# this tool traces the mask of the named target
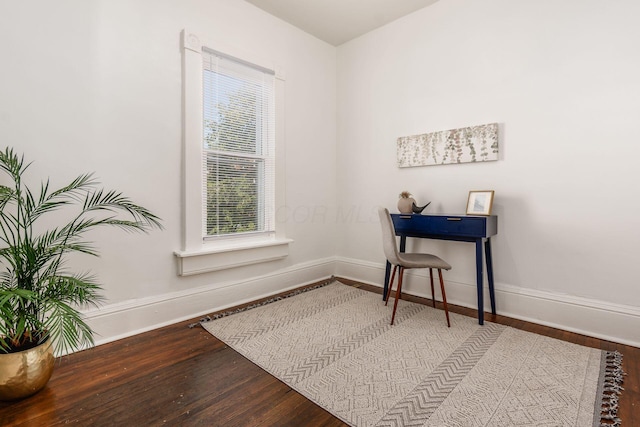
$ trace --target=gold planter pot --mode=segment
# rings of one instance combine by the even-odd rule
[[[34,348],[15,353],[4,354],[0,354],[0,400],[15,400],[24,398],[34,394],[46,386],[53,372],[55,358],[53,352],[53,347],[51,339]]]

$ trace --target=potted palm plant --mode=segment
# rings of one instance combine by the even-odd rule
[[[77,253],[98,256],[97,249],[84,237],[86,233],[98,227],[109,226],[129,231],[147,231],[153,228],[161,228],[160,219],[144,207],[137,205],[119,192],[101,189],[92,173],[80,175],[67,185],[57,189],[51,189],[48,179],[42,182],[37,194],[22,180],[29,165],[9,147],[0,153],[0,169],[9,177],[13,184],[0,186],[0,400],[14,400],[33,394],[46,385],[52,373],[55,347],[57,353],[64,354],[94,345],[92,330],[83,319],[81,309],[91,305],[97,306],[103,299],[101,286],[91,274],[68,271],[65,261],[69,254]],[[60,225],[52,226],[50,220],[54,215],[56,219],[65,218]],[[50,219],[45,224],[43,218]]]

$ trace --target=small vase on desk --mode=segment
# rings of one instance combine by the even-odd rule
[[[413,205],[415,204],[415,200],[409,192],[404,191],[400,194],[400,198],[398,202],[398,209],[401,214],[412,214],[413,210]]]

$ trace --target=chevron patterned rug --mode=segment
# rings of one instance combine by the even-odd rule
[[[581,346],[488,322],[481,326],[472,318],[451,313],[451,328],[447,328],[444,312],[424,305],[400,301],[394,327],[389,325],[392,307],[383,305],[380,295],[332,281],[325,286],[252,307],[203,319],[202,327],[256,364],[348,424],[355,426],[601,426],[620,425],[615,415],[622,376],[621,355]]]

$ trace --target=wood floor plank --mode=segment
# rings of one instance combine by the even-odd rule
[[[105,426],[128,425],[153,426],[318,426],[337,427],[347,425],[259,368],[201,328],[187,328],[194,319],[107,344],[58,359],[52,379],[46,388],[36,395],[18,402],[0,402],[0,426]],[[515,319],[487,314],[487,320],[563,340],[606,350],[617,350],[624,354],[623,367],[627,373],[619,413],[625,427],[640,427],[640,349],[584,336]],[[344,279],[339,279],[345,283],[381,294],[381,288]],[[452,312],[476,317],[476,310],[449,305]],[[430,305],[431,301],[425,298],[409,297],[414,301]]]
[[[625,390],[623,392],[620,399],[620,405],[619,416],[622,420],[622,427],[640,427],[640,348],[617,344],[617,350],[623,354],[623,368],[626,374],[623,386]]]

